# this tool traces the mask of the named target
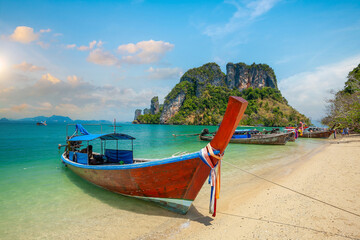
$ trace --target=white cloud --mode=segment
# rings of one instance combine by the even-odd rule
[[[45,43],[41,41],[38,41],[37,44],[43,48],[45,49],[49,48],[50,44],[49,43]]]
[[[148,40],[150,41],[142,41],[135,44],[131,43],[119,46],[118,49],[119,53],[123,55],[121,60],[125,63],[132,64],[146,64],[155,63],[161,60],[167,52],[172,50],[174,47],[174,45],[168,42],[160,41]]]
[[[44,82],[49,82],[53,84],[57,84],[60,83],[60,80],[57,78],[48,73],[43,75],[42,76],[41,80]]]
[[[94,46],[96,46],[97,41],[93,40],[95,41],[90,42],[89,45],[90,46],[82,46],[78,47],[78,50],[82,51],[86,51],[90,50],[94,48]],[[101,43],[100,45],[103,43],[100,41]]]
[[[51,29],[42,29],[41,28],[40,33],[47,33],[51,32]]]
[[[273,8],[276,3],[280,1],[278,0],[256,0],[258,1],[253,1],[248,3],[246,6],[250,11],[250,17],[253,19],[264,14],[270,10],[272,8]]]
[[[105,43],[103,42],[100,40],[99,40],[96,46],[99,47],[103,47],[101,46]]]
[[[290,105],[306,115],[312,117],[312,119],[318,120],[324,116],[325,112],[325,99],[331,98],[330,90],[338,90],[344,87],[344,84],[347,79],[348,74],[360,61],[360,54],[359,56],[355,56],[333,64],[317,67],[314,71],[299,73],[279,81],[279,88],[284,96],[288,101]]]
[[[39,34],[38,33],[34,33],[34,29],[30,27],[24,26],[18,26],[14,31],[14,32],[10,37],[11,40],[22,43],[29,43],[34,41],[38,39],[39,38]]]
[[[88,62],[90,62],[101,65],[109,65],[107,66],[115,65],[119,64],[119,59],[117,58],[109,52],[106,52],[101,49],[96,49],[92,51],[91,51],[87,59]]]
[[[270,10],[281,0],[255,0],[251,1],[239,1],[225,2],[236,6],[236,12],[232,16],[227,23],[223,25],[219,24],[207,26],[203,33],[211,37],[219,37],[224,36],[227,34],[232,33],[251,23],[252,21],[268,12]]]
[[[68,49],[76,48],[76,44],[69,44],[64,47]]]
[[[79,85],[81,81],[76,75],[71,75],[73,76],[68,76],[67,79],[69,83],[73,86],[77,86]]]
[[[18,69],[25,72],[31,72],[42,71],[47,70],[44,67],[36,66],[30,63],[24,62],[22,62],[22,63],[14,65],[13,64],[13,68]]]
[[[118,48],[119,53],[122,54],[128,54],[128,53],[132,54],[138,51],[139,50],[138,48],[135,44],[131,43],[128,44],[120,45]]]
[[[50,74],[46,74],[36,82],[26,86],[20,85],[7,91],[1,91],[0,98],[1,105],[0,112],[3,117],[14,118],[32,117],[42,115],[49,116],[54,114],[59,115],[68,116],[74,119],[112,119],[116,116],[118,120],[127,121],[132,120],[135,108],[148,106],[152,97],[159,94],[165,95],[170,89],[150,89],[136,90],[129,88],[123,88],[115,86],[97,86],[82,80],[77,76],[73,75],[64,80],[56,78]]]
[[[149,78],[152,79],[178,79],[182,76],[183,72],[181,68],[155,68],[151,67],[146,71],[149,72]]]

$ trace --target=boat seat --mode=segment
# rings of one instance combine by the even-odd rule
[[[77,163],[88,165],[88,154],[86,153],[82,153],[76,152]]]
[[[73,161],[74,153],[75,152],[69,151],[69,160],[72,161]]]
[[[105,156],[107,160],[108,163],[118,163],[121,161],[122,161],[126,164],[132,164],[133,162],[133,151],[127,150],[121,150],[109,149],[105,149]]]

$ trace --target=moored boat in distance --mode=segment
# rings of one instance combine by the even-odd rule
[[[257,130],[245,129],[243,130],[236,130],[233,135],[230,141],[230,143],[251,144],[277,145],[285,145],[290,138],[290,133],[283,133],[279,132],[271,133],[264,134]],[[204,135],[200,135],[200,139],[206,141],[210,141],[214,138],[214,134],[202,134]]]
[[[307,138],[328,138],[333,134],[334,130],[321,128],[313,127],[309,127],[304,130],[304,132],[298,137]]]
[[[106,147],[105,141],[132,140],[136,139],[126,134],[115,133],[105,134],[90,134],[79,125],[76,132],[81,131],[82,135],[67,137],[67,147],[61,157],[63,163],[76,174],[88,181],[94,184],[116,193],[154,202],[167,209],[184,214],[187,212],[210,173],[212,181],[212,196],[211,211],[215,217],[216,207],[216,198],[218,198],[218,186],[216,183],[220,177],[215,172],[215,168],[220,160],[234,132],[242,117],[247,106],[247,102],[243,99],[239,97],[230,97],[226,111],[221,125],[217,133],[209,144],[198,152],[161,159],[139,159],[133,158],[133,148],[129,150],[110,149]],[[100,153],[93,152],[89,142],[94,140],[101,140],[101,145]],[[80,151],[78,149],[79,141],[88,143],[86,150]]]
[[[36,125],[39,126],[47,126],[46,121],[39,121],[41,122],[37,122]]]

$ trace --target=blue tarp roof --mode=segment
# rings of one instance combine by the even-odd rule
[[[238,130],[235,130],[235,132],[248,132],[253,130],[251,129],[242,129]]]
[[[117,133],[111,133],[109,134],[93,134],[77,136],[70,139],[67,141],[90,141],[99,138],[103,140],[134,140],[135,138],[131,136],[125,134]]]

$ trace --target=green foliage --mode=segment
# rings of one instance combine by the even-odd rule
[[[138,118],[137,118],[140,123],[147,124],[160,124],[160,120],[161,112],[160,112],[156,114],[146,114],[138,116]]]
[[[328,102],[327,116],[322,119],[322,123],[331,127],[335,126],[339,128],[343,128],[347,127],[353,131],[360,132],[360,64],[348,74],[348,80],[345,84],[344,89],[340,91],[335,94],[333,99],[329,99]]]
[[[246,115],[240,124],[249,125],[263,124],[266,126],[280,126],[295,125],[301,121],[306,121],[310,126],[310,120],[287,105],[287,101],[283,98],[279,90],[271,88],[255,89],[251,88],[251,87],[243,91],[240,91],[236,89],[230,90],[225,87],[219,87],[208,84],[203,92],[201,97],[197,98],[195,94],[186,96],[182,106],[177,114],[169,120],[169,124],[185,124],[208,125],[216,125],[220,123],[225,112],[228,100],[230,96],[238,96],[242,97],[248,101],[248,106],[245,112]],[[269,102],[281,104],[287,107],[291,113],[289,116],[282,112],[278,106],[270,109]],[[259,113],[261,108],[269,113],[263,116]]]

